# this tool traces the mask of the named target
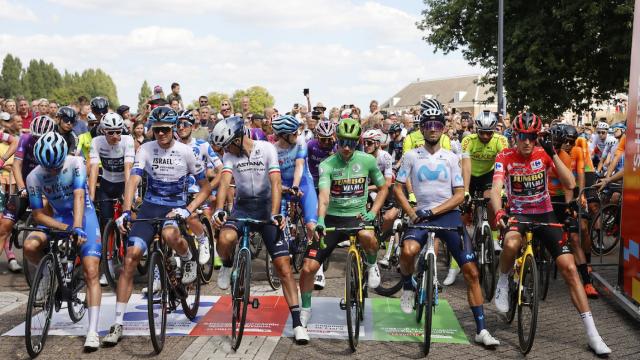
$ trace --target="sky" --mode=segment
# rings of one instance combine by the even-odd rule
[[[276,98],[276,107],[287,109],[294,103],[304,103],[302,88],[309,88],[313,103],[320,101],[329,107],[353,103],[366,110],[372,98],[384,102],[411,81],[481,73],[481,69],[468,65],[459,52],[442,55],[421,39],[424,35],[415,26],[425,5],[419,0],[370,0],[127,0],[0,0],[0,58],[7,53],[17,55],[25,65],[34,58],[52,62],[58,69],[73,72],[98,67],[110,74],[116,84],[120,104],[137,104],[137,96],[143,81],[147,80],[151,87],[159,83],[168,94],[172,82],[180,82],[183,99],[189,103],[200,95],[215,91],[228,93],[256,85],[264,86]]]

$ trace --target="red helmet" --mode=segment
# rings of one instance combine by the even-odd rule
[[[533,113],[529,112],[525,112],[518,115],[513,123],[513,130],[520,133],[536,133],[540,131],[542,127],[542,122],[539,116]]]

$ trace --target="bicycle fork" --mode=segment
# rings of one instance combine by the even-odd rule
[[[429,232],[426,246],[423,249],[423,253],[420,257],[419,271],[424,271],[427,265],[426,261],[430,254],[434,255],[433,256],[434,262],[434,270],[436,270],[436,261],[437,257],[435,251],[435,233]],[[422,276],[422,285],[419,296],[420,302],[422,304],[426,303],[426,286],[432,285],[434,288],[434,304],[430,304],[429,306],[434,305],[438,305],[438,300],[439,296],[438,287],[437,271],[434,271],[433,278],[433,284],[427,284],[426,282],[427,280],[425,276]]]
[[[395,248],[396,255],[399,255],[399,246],[396,246],[395,242],[396,240],[396,234],[400,233],[400,229],[402,226],[402,221],[403,220],[399,219],[394,220],[392,236],[390,238],[389,243],[387,246],[385,254],[382,260],[384,260],[381,264],[389,264],[389,260],[393,253]]]

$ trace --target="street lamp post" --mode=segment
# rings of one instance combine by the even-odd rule
[[[498,72],[497,85],[498,107],[498,111],[505,117],[504,99],[503,92],[503,34],[504,12],[504,0],[499,0],[498,39]]]

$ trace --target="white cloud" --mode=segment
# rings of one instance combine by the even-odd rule
[[[0,0],[0,19],[19,21],[36,21],[37,17],[32,10],[20,4],[16,4],[8,0]]]

